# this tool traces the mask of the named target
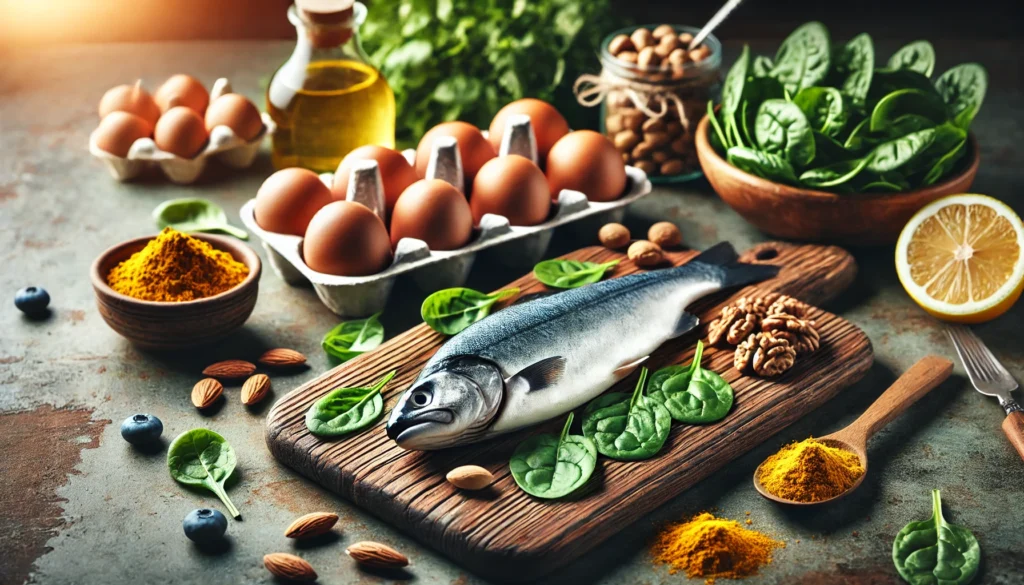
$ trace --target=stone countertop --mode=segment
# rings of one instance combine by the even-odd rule
[[[413,559],[413,582],[465,584],[485,582],[361,510],[294,474],[271,457],[263,441],[265,407],[250,412],[241,406],[231,385],[226,405],[208,418],[197,413],[187,397],[203,366],[223,358],[254,358],[264,347],[292,347],[310,356],[310,370],[272,379],[276,398],[331,367],[319,346],[320,336],[338,321],[309,289],[286,286],[267,266],[255,312],[243,331],[209,349],[174,356],[140,353],[106,326],[96,310],[87,274],[90,263],[105,247],[156,231],[149,214],[160,201],[181,196],[208,197],[225,207],[237,225],[237,211],[272,170],[266,154],[250,169],[234,174],[215,168],[193,186],[177,186],[161,179],[117,184],[87,150],[88,134],[96,124],[95,106],[106,88],[142,77],[151,89],[170,74],[186,71],[207,83],[228,76],[235,89],[262,104],[261,87],[292,49],[290,41],[66,46],[7,53],[0,65],[0,290],[6,298],[0,318],[0,583],[84,584],[270,582],[260,558],[270,552],[298,550],[319,571],[321,583],[373,583],[391,580],[356,568],[341,551],[353,541],[374,540],[391,544]],[[928,352],[954,357],[941,326],[910,301],[896,280],[891,248],[854,251],[861,270],[854,287],[828,307],[863,328],[873,341],[877,360],[866,379],[807,417],[552,577],[549,583],[679,583],[687,580],[651,563],[646,544],[659,525],[709,508],[726,517],[752,520],[752,526],[785,540],[787,545],[751,584],[898,584],[890,557],[892,538],[905,523],[930,516],[930,489],[941,487],[948,518],[971,528],[981,543],[984,561],[979,583],[1019,583],[1024,570],[1024,508],[1017,502],[1024,489],[1024,464],[1001,435],[1001,407],[971,389],[959,364],[953,376],[870,441],[871,473],[857,493],[835,504],[807,511],[778,507],[756,495],[750,477],[757,464],[785,442],[830,433],[854,419],[901,372]],[[226,436],[238,452],[240,479],[229,492],[245,520],[229,523],[229,547],[213,553],[198,550],[181,534],[181,519],[195,507],[221,505],[209,494],[188,491],[168,478],[164,452],[145,455],[119,438],[119,422],[135,412],[149,412],[163,419],[167,441],[187,428],[209,425]],[[974,190],[1004,199],[1023,213],[1021,44],[1014,42],[937,43],[940,69],[972,59],[988,66],[992,87],[973,127],[981,144],[982,164]],[[765,238],[718,200],[704,181],[662,189],[632,206],[627,223],[639,233],[656,220],[669,219],[681,227],[687,245],[701,249],[726,238],[742,249]],[[976,330],[1019,380],[1024,378],[1024,346],[1018,326],[1024,316],[1024,302],[1011,313]],[[294,517],[313,510],[332,510],[341,514],[339,541],[305,549],[284,538],[283,531]],[[10,305],[15,290],[28,285],[47,287],[53,299],[50,319],[29,321]],[[416,323],[422,291],[398,290],[382,321],[392,335]],[[469,285],[492,289],[518,275],[478,266]],[[581,244],[556,240],[552,255]],[[739,45],[727,43],[728,56],[736,56]],[[880,54],[887,55],[896,46],[882,44]]]

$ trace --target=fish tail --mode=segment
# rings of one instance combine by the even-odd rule
[[[719,266],[735,263],[738,258],[738,254],[730,242],[724,241],[709,248],[690,261]]]
[[[748,264],[737,262],[738,256],[732,245],[728,242],[721,242],[709,248],[693,259],[690,263],[699,263],[718,267],[722,272],[722,287],[726,288],[744,285],[762,281],[776,276],[780,270],[779,266],[764,264]]]

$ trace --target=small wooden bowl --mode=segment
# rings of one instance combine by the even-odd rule
[[[258,255],[248,246],[232,238],[198,233],[191,236],[210,243],[214,248],[228,252],[249,268],[249,274],[240,284],[229,290],[207,298],[183,302],[158,302],[136,299],[114,291],[106,282],[106,277],[112,268],[144,247],[156,235],[133,239],[114,246],[105,251],[93,262],[90,274],[100,314],[111,328],[140,348],[155,350],[175,350],[201,345],[223,338],[243,325],[253,310],[257,299],[261,262]]]
[[[946,195],[968,192],[976,176],[979,164],[978,146],[973,135],[968,138],[967,168],[941,183],[910,192],[842,195],[790,186],[770,181],[743,171],[731,165],[714,150],[709,141],[709,122],[706,116],[699,123],[695,137],[697,154],[705,175],[719,197],[755,227],[772,236],[794,240],[865,245],[893,244],[914,213],[931,202]]]

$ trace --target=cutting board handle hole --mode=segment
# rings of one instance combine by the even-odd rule
[[[756,260],[761,261],[765,261],[773,259],[778,257],[779,253],[777,249],[769,247],[766,247],[756,252],[755,256]]]

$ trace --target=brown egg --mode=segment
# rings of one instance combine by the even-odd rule
[[[491,213],[507,217],[511,225],[524,226],[536,225],[546,220],[549,213],[552,199],[545,176],[538,166],[528,159],[517,155],[505,155],[488,161],[479,171],[474,181],[470,203],[474,223],[478,224],[484,214]]]
[[[239,94],[229,93],[215,99],[209,106],[205,114],[205,126],[208,133],[212,131],[215,126],[222,125],[229,127],[234,133],[247,142],[252,141],[263,131],[263,123],[259,111],[251,101]]]
[[[186,159],[192,159],[202,150],[208,138],[208,134],[203,119],[192,109],[182,106],[176,106],[165,112],[158,121],[154,130],[154,140],[160,149]]]
[[[478,170],[489,160],[496,156],[496,151],[478,129],[472,125],[464,122],[455,121],[442,123],[429,130],[422,138],[418,145],[415,160],[416,174],[421,178],[425,178],[433,142],[436,138],[444,136],[453,136],[457,141],[465,178],[465,188],[469,189]]]
[[[254,210],[255,220],[260,227],[271,232],[303,236],[313,216],[322,208],[332,201],[330,190],[313,171],[301,168],[287,168],[276,172],[266,179],[257,192]]]
[[[162,112],[166,112],[175,106],[186,106],[201,115],[205,113],[209,102],[209,93],[201,83],[193,77],[183,74],[178,74],[171,77],[158,88],[154,95],[155,102]]]
[[[365,276],[382,271],[389,265],[392,255],[388,233],[381,219],[362,204],[348,201],[334,201],[321,208],[313,217],[308,226],[303,244],[303,257],[310,268],[319,272],[343,276]]]
[[[97,146],[102,150],[119,157],[126,157],[133,143],[140,138],[148,137],[152,130],[151,125],[145,120],[138,116],[125,112],[115,111],[110,113],[102,119],[95,133]]]
[[[459,248],[468,243],[472,235],[473,219],[469,204],[462,193],[450,184],[440,179],[423,179],[414,183],[400,195],[392,213],[390,229],[392,246],[396,246],[403,237],[410,237],[424,240],[432,250],[451,250]]]
[[[400,195],[418,178],[414,169],[401,153],[391,149],[374,145],[367,145],[358,148],[349,153],[342,161],[333,179],[332,192],[335,199],[345,199],[352,170],[357,162],[367,160],[373,160],[378,163],[383,185],[386,206],[389,216]]]
[[[545,169],[552,197],[556,199],[561,189],[570,189],[582,192],[592,201],[611,201],[620,197],[625,190],[627,177],[622,157],[610,140],[600,133],[588,130],[582,130],[569,133],[557,142],[549,152]]]
[[[102,120],[111,112],[120,111],[133,114],[148,122],[151,128],[156,124],[161,112],[152,96],[142,88],[140,79],[134,86],[120,85],[110,89],[103,96],[99,104],[99,115]]]
[[[541,100],[530,98],[526,98],[512,102],[501,108],[490,124],[488,139],[495,151],[500,152],[501,143],[508,117],[512,114],[524,114],[529,116],[537,143],[538,161],[543,162],[554,144],[569,132],[569,126],[564,117],[551,105]]]

